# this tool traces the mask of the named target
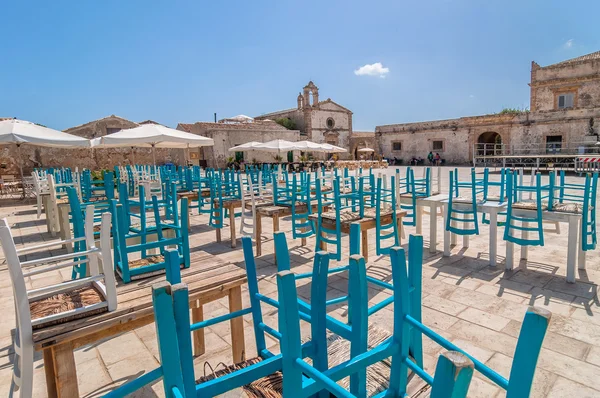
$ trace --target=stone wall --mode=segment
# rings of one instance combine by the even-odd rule
[[[376,127],[376,138],[378,149],[385,157],[402,159],[405,163],[414,157],[426,157],[430,150],[437,152],[450,164],[469,164],[473,158],[473,148],[482,134],[491,132],[499,134],[502,142],[511,152],[528,150],[536,154],[544,148],[547,135],[561,135],[563,147],[570,146],[575,149],[580,143],[594,141],[600,130],[600,107],[592,109],[575,109],[547,112],[533,112],[516,115],[489,115],[428,122],[388,125]],[[443,150],[433,150],[433,141],[443,141]],[[393,142],[401,143],[401,150],[393,150]]]
[[[253,123],[241,123],[237,124],[215,123],[200,122],[192,124],[186,124],[180,123],[177,128],[184,131],[208,137],[213,139],[215,144],[213,147],[205,147],[201,149],[202,155],[209,167],[216,167],[221,168],[227,166],[227,158],[234,156],[234,153],[228,151],[229,148],[252,141],[265,142],[277,139],[281,139],[291,141],[296,141],[300,140],[300,132],[297,130],[289,130],[272,121],[256,121]],[[244,154],[244,160],[251,161],[254,159],[259,162],[273,162],[276,153],[272,153],[257,151],[251,151]],[[286,160],[286,153],[282,153],[281,156]]]
[[[86,168],[94,170],[103,169],[111,169],[116,165],[125,165],[133,163],[132,150],[136,164],[152,164],[152,153],[150,148],[136,148],[82,149],[53,148],[32,146],[25,144],[21,146],[21,159],[25,175],[29,175],[32,170],[37,167],[55,167]],[[90,139],[106,135],[120,129],[135,128],[139,124],[114,115],[113,115],[65,130],[67,133]],[[9,174],[18,175],[19,171],[18,164],[18,153],[15,145],[2,145],[0,149],[0,174]],[[184,164],[186,156],[184,149],[156,149],[156,164],[163,164],[171,161],[176,164]]]
[[[540,67],[537,63],[532,62],[531,81],[531,98],[530,109],[533,111],[549,111],[557,109],[556,96],[561,93],[570,92],[575,93],[574,108],[591,108],[600,107],[600,59],[592,59],[573,62],[569,62],[561,63],[544,67]]]

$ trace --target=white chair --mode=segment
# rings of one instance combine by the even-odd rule
[[[243,236],[249,236],[253,239],[256,239],[256,230],[255,226],[256,214],[256,204],[254,192],[254,187],[249,180],[247,187],[244,183],[240,183],[241,189],[241,210],[240,233]],[[246,204],[249,199],[251,205],[249,209],[246,208]]]
[[[36,198],[37,214],[38,220],[41,216],[43,200],[43,196],[49,194],[47,179],[43,179],[42,176],[35,171],[34,170],[31,174],[33,178],[33,186]],[[47,213],[47,208],[43,210]]]
[[[60,230],[59,214],[58,205],[64,203],[68,203],[68,200],[66,192],[59,192],[58,189],[62,187],[69,187],[75,185],[71,183],[56,184],[53,175],[48,175],[48,186],[49,196],[47,204],[48,208],[45,209],[48,222],[48,229],[52,236],[55,236]]]
[[[93,226],[93,206],[89,205],[86,211],[85,238],[70,239],[70,242],[85,240],[87,250],[68,254],[22,262],[18,256],[30,251],[44,249],[65,243],[65,241],[56,241],[22,249],[16,249],[7,218],[0,220],[0,240],[7,262],[13,289],[17,324],[16,328],[15,347],[16,358],[14,362],[12,391],[21,390],[20,397],[32,397],[34,347],[33,342],[33,330],[46,326],[91,315],[99,312],[115,310],[117,305],[116,288],[110,244],[110,213],[103,213],[102,218],[102,228],[100,236],[100,247],[95,246]],[[80,279],[35,289],[28,290],[25,278],[80,264],[87,264],[90,276]],[[62,301],[60,310],[56,310],[56,301]],[[69,297],[83,298],[81,300],[68,300]],[[53,306],[43,305],[52,301]]]

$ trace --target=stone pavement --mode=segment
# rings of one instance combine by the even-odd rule
[[[439,251],[431,256],[428,251],[428,221],[425,215],[424,223],[425,245],[423,275],[423,322],[507,378],[523,317],[528,306],[535,305],[552,311],[552,318],[539,361],[532,396],[539,397],[587,397],[600,396],[598,381],[600,374],[600,310],[596,282],[600,281],[600,258],[597,251],[588,253],[586,271],[578,271],[576,284],[566,284],[566,225],[561,226],[562,235],[546,231],[546,246],[531,248],[528,263],[507,273],[503,268],[505,245],[500,237],[498,246],[499,264],[494,268],[488,267],[488,226],[482,226],[481,235],[471,239],[470,247],[465,250],[459,245],[452,250],[452,256],[444,258]],[[154,325],[150,325],[128,333],[81,348],[75,354],[81,395],[87,397],[101,396],[113,388],[158,366],[158,353]],[[12,346],[15,325],[12,289],[3,257],[0,252],[0,311],[3,315],[0,324],[0,396],[7,396],[12,374],[13,351]],[[0,217],[8,217],[18,245],[29,245],[52,239],[46,231],[44,216],[37,220],[33,203],[13,202],[0,202]],[[190,243],[193,252],[201,250],[244,267],[241,244],[234,250],[230,246],[228,225],[223,231],[223,242],[216,243],[214,230],[207,226],[208,219],[204,216],[192,216]],[[208,363],[216,370],[220,363],[231,364],[229,326],[228,322],[209,327],[206,333],[207,353],[195,359],[196,377],[211,373]],[[263,219],[263,256],[257,260],[261,293],[271,297],[277,296],[271,224],[269,219]],[[296,272],[311,271],[315,239],[310,237],[305,248],[289,238],[292,268]],[[375,238],[373,230],[369,235],[370,252],[369,273],[379,278],[391,280],[390,258],[375,256]],[[494,397],[505,395],[495,386],[476,373],[469,391],[469,397]],[[35,366],[34,397],[46,397],[45,379],[41,355],[37,352]],[[441,348],[424,337],[426,371],[432,374]],[[344,295],[347,288],[347,275],[341,274],[330,278],[329,292],[331,298]],[[53,275],[27,280],[31,288],[70,278],[70,271],[64,270]],[[389,307],[373,315],[371,322],[391,331],[393,307]],[[227,299],[205,305],[205,319],[227,313]],[[245,339],[248,357],[256,356],[250,314],[245,319]],[[137,392],[134,396],[163,397],[161,382]],[[263,314],[268,325],[277,327],[277,312],[265,305]],[[310,281],[303,280],[298,283],[299,295],[310,300]],[[375,303],[387,297],[388,292],[370,288],[370,302]],[[329,307],[330,314],[346,320],[346,305]],[[438,249],[442,249],[443,227],[440,220],[438,227]],[[290,220],[286,218],[281,221],[281,231],[290,231]],[[277,342],[267,336],[268,347],[278,352]],[[302,329],[305,336],[309,331],[308,324],[303,323]],[[414,227],[406,227],[406,234],[415,233]],[[244,287],[244,305],[248,305],[247,291]],[[45,252],[36,254],[45,257],[51,253]]]

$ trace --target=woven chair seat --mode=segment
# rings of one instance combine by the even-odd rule
[[[356,221],[360,219],[360,215],[357,213],[347,210],[345,211],[341,211],[340,214],[340,221],[343,222],[349,222]],[[324,219],[333,220],[333,221],[337,220],[337,215],[335,211],[327,211],[329,212],[325,212],[321,213],[321,217]]]
[[[372,218],[376,218],[376,213],[377,209],[375,208],[369,208],[364,210],[364,217]],[[380,217],[388,216],[393,214],[393,210],[390,208],[385,208],[380,210]]]
[[[272,374],[242,386],[243,396],[254,398],[278,398],[283,396],[283,382],[282,373],[278,371]],[[390,360],[386,359],[367,367],[367,396],[372,396],[388,388],[391,366]],[[349,341],[331,333],[327,337],[329,367],[333,367],[350,359],[350,345]],[[206,361],[204,365],[205,376],[199,378],[196,382],[201,383],[217,378],[260,362],[261,358],[253,358],[234,365],[227,366],[221,362],[214,368]],[[368,349],[372,349],[383,342],[391,336],[387,331],[371,325],[368,331]],[[338,382],[344,389],[349,389],[349,378],[344,378]],[[409,370],[409,381],[413,372]],[[305,361],[312,364],[310,357]],[[208,369],[210,373],[206,374]]]
[[[164,256],[160,255],[155,255],[157,256],[150,256],[145,258],[134,260],[132,260],[128,262],[130,270],[131,269],[133,269],[155,264],[161,263],[165,261]]]
[[[256,207],[262,207],[273,206],[273,200],[268,198],[262,198],[260,199],[255,199],[255,203],[254,201]]]
[[[512,207],[516,209],[531,210],[537,210],[537,202],[531,201],[533,202],[516,202],[512,204]],[[540,210],[547,210],[548,206],[544,203],[542,203],[542,209]]]
[[[103,302],[104,298],[94,285],[90,285],[85,287],[74,289],[70,291],[56,294],[46,298],[30,302],[31,319],[34,320],[48,316],[65,312]],[[105,307],[90,311],[85,312],[54,321],[33,326],[34,329],[78,319],[107,311],[109,307]]]
[[[555,202],[552,207],[552,211],[557,212],[563,213],[582,214],[583,212],[583,204],[581,203],[563,203]],[[590,207],[590,210],[593,210],[593,207]]]

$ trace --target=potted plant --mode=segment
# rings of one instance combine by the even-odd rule
[[[283,159],[281,155],[277,154],[279,155],[276,155],[273,157],[275,161],[275,162],[280,163],[281,163]]]

